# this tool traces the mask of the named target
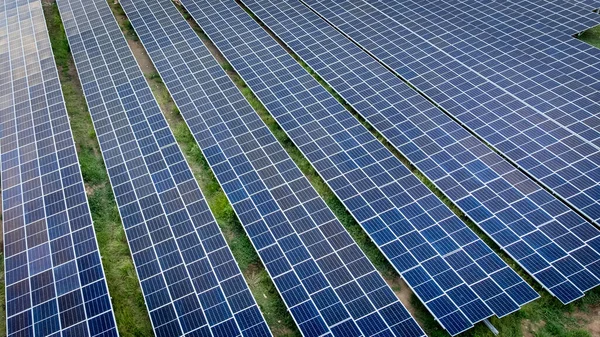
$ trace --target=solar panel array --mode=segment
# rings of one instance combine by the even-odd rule
[[[246,0],[248,7],[370,123],[378,130],[497,243],[553,294],[566,303],[583,296],[583,292],[600,284],[600,231],[541,188],[476,139],[369,56],[302,5],[292,1],[284,3],[265,0]]]
[[[600,71],[594,67],[600,64],[598,57],[600,53],[597,49],[573,38],[569,35],[534,23],[530,17],[520,11],[519,5],[512,8],[500,8],[483,4],[473,6],[457,3],[424,4],[411,1],[382,3],[374,0],[373,6],[387,13],[396,20],[401,20],[406,27],[419,36],[425,36],[430,40],[432,38],[424,34],[435,34],[446,43],[455,43],[454,49],[448,48],[442,42],[433,44],[493,83],[563,125],[598,146],[600,142],[600,118],[591,112],[600,110],[597,92],[600,87],[598,79]],[[416,18],[409,22],[405,22],[405,14],[397,17],[396,13],[416,13]],[[528,77],[528,80],[516,79],[510,69]],[[444,11],[431,16],[430,11],[439,11],[443,7]],[[573,119],[565,121],[563,115],[571,115]],[[600,23],[600,15],[590,12],[594,16]],[[587,125],[590,131],[579,123]],[[548,85],[548,81],[556,81]]]
[[[275,138],[175,7],[169,0],[150,0],[142,2],[125,0],[121,3],[135,29],[225,192],[264,264],[302,333],[308,336],[332,335],[339,336],[424,336],[423,332],[373,266]]]
[[[394,14],[411,10],[418,18],[404,24],[410,31],[432,41],[430,34],[436,33],[447,43],[455,43],[455,49],[449,48],[436,41],[431,43],[491,82],[549,117],[597,146],[600,144],[600,119],[590,112],[598,109],[596,92],[600,87],[597,78],[600,72],[594,67],[599,64],[598,57],[600,53],[597,49],[573,38],[569,35],[538,24],[518,6],[510,8],[482,4],[471,6],[457,3],[452,5],[445,3],[445,10],[441,15],[431,16],[427,11],[440,9],[431,4],[418,4],[412,1],[402,2],[390,2],[384,5],[379,1],[372,1],[372,5],[380,10],[394,13],[388,15],[397,20],[404,20],[405,16],[399,17]],[[600,22],[600,16],[591,12],[587,13],[597,19],[589,27]],[[515,71],[530,79],[526,80],[515,76]],[[564,115],[571,116],[576,119],[565,120]]]
[[[58,5],[113,189],[155,334],[159,336],[271,336],[270,331],[194,178],[148,86],[106,1],[59,0]]]
[[[0,141],[5,272],[6,316],[6,335],[11,336],[118,336],[115,321],[76,152],[40,1],[34,0],[4,0],[0,9]]]
[[[480,240],[380,143],[298,64],[250,17],[239,7],[213,1],[183,1],[184,5],[207,34],[271,112],[355,217],[362,225],[430,310],[451,333],[457,333],[494,314],[504,316],[538,296]],[[459,295],[460,291],[472,294],[467,301]],[[471,258],[475,251],[482,254]]]
[[[426,24],[432,22],[446,23],[442,18],[453,13],[451,5],[424,13],[404,7],[398,2],[369,1],[365,2],[305,0],[306,4],[446,110],[455,118],[552,191],[597,223],[600,218],[600,155],[598,151],[600,126],[598,116],[592,112],[600,106],[596,96],[599,85],[600,69],[596,65],[600,51],[570,37],[570,43],[535,30],[529,35],[516,31],[514,37],[502,32],[503,27],[501,21],[495,28],[482,21],[474,21],[482,26],[475,33],[467,28],[461,33],[452,34],[452,27]],[[403,3],[419,6],[416,2],[407,1]],[[472,41],[480,36],[485,36],[484,40]],[[489,36],[488,31],[493,31],[497,36]]]
[[[599,22],[589,5],[556,0],[541,3],[536,0],[483,3],[466,0],[422,3],[418,1],[242,0],[248,7],[533,277],[566,304],[600,283],[600,231],[470,134],[466,128],[504,154],[512,162],[595,223],[600,225],[600,131],[599,102],[600,52],[568,35]],[[424,336],[424,333],[171,2],[167,0],[121,1],[125,10],[302,333],[307,336]],[[233,1],[185,0],[181,1],[442,326],[454,336],[493,315],[503,317],[539,296],[275,41]],[[57,0],[156,336],[271,336],[270,331],[197,184],[105,0]],[[0,15],[0,141],[8,335],[118,336],[76,153],[40,1],[5,0]],[[452,115],[446,115],[380,64],[377,59],[412,84]]]

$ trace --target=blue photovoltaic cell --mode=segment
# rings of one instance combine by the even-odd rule
[[[567,34],[518,24],[518,20],[509,25],[500,20],[481,18],[489,13],[502,14],[490,8],[480,15],[470,16],[450,1],[441,4],[416,1],[382,1],[372,0],[363,2],[306,0],[305,3],[345,34],[422,92],[456,119],[557,195],[600,225],[600,118],[596,112],[600,110],[600,50],[574,38]]]
[[[410,278],[408,283],[431,311],[435,312],[439,297],[447,297],[446,290],[462,286],[468,289],[476,283],[489,278],[475,263],[459,246],[479,243],[479,239],[425,187],[381,144],[308,74],[257,24],[240,7],[227,5],[222,2],[196,2],[183,3],[256,94],[281,123],[292,139],[305,153],[340,198],[400,272],[419,272],[420,278]],[[451,312],[438,317],[443,325],[453,333],[464,330],[476,322],[493,314],[501,316],[518,309],[523,302],[515,302],[501,291],[502,295],[492,296],[501,304],[490,308],[477,296],[459,305],[453,302]],[[456,259],[458,253],[469,266],[481,271],[481,278],[471,280],[468,287],[461,278],[468,269],[454,271],[445,260]],[[525,302],[538,297],[522,280],[515,283],[524,286],[521,299],[528,298]],[[439,261],[440,269],[418,267],[418,262],[424,262],[432,259]],[[455,316],[462,318],[461,324],[452,325],[448,319]],[[403,196],[389,197],[401,192]],[[520,279],[512,270],[503,265],[508,270]],[[320,147],[326,152],[315,152]],[[488,254],[496,256],[489,249]]]
[[[85,5],[79,0],[59,0],[58,5],[115,196],[145,300],[156,336],[271,336],[270,331],[196,182],[141,71],[134,58],[107,3],[103,0],[85,1]]]
[[[424,336],[423,332],[353,240],[226,74],[170,0],[150,0],[142,2],[126,0],[121,2],[136,31],[230,201],[265,266],[302,333],[307,336],[331,335],[336,336]]]
[[[77,156],[40,0],[5,0],[0,8],[0,142],[5,273],[7,336],[118,336],[113,312]]]
[[[491,237],[543,285],[564,302],[569,302],[583,295],[583,292],[598,284],[600,256],[594,252],[588,259],[582,259],[580,253],[589,250],[597,252],[600,233],[591,225],[503,160],[369,56],[302,5],[292,1],[275,3],[267,0],[247,0],[247,4],[281,39],[305,61],[349,103],[443,191]],[[548,268],[564,282],[568,283],[572,292],[552,290],[558,285],[546,275]],[[488,260],[486,270],[495,270]]]

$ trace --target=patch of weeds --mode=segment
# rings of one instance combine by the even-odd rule
[[[577,38],[589,44],[598,48],[600,48],[600,25],[591,28],[581,33]]]
[[[146,74],[147,79],[157,82],[159,84],[163,84],[162,79],[158,73],[158,72],[155,71],[151,73],[147,75]]]
[[[124,20],[122,23],[121,27],[125,34],[126,34],[127,38],[133,41],[138,41],[139,39],[136,33],[134,28],[129,20]]]
[[[233,67],[228,63],[224,62],[220,64],[223,69],[224,70],[228,72],[233,72],[235,71]]]

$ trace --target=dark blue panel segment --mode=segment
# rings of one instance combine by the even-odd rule
[[[306,4],[399,75],[443,108],[464,126],[503,153],[513,164],[518,166],[596,223],[600,220],[600,200],[598,190],[598,151],[600,140],[597,116],[591,112],[599,109],[596,92],[600,86],[596,72],[589,73],[583,69],[599,63],[600,51],[569,37],[573,34],[535,23],[536,18],[544,17],[538,12],[547,11],[552,13],[550,21],[562,17],[556,12],[569,13],[577,6],[566,9],[554,3],[555,13],[539,3],[514,1],[501,4],[484,4],[472,6],[461,3],[435,4],[416,1],[379,1],[356,3],[349,1],[325,1],[305,0]],[[487,170],[473,162],[465,166],[479,180],[485,183],[492,180],[495,169]],[[524,40],[517,40],[505,27],[507,21],[518,22],[530,32]],[[513,175],[513,181],[521,192],[535,194],[537,187]],[[583,62],[574,67],[570,56],[574,52],[592,63]],[[587,17],[588,27],[596,25],[599,19],[591,20],[591,12],[576,17]],[[460,184],[478,185],[478,181],[457,179]],[[438,169],[423,169],[431,175],[443,174]],[[553,215],[549,203],[545,209],[554,216],[563,212],[555,208]],[[490,202],[485,207],[502,209],[502,205]],[[494,11],[494,20],[481,19]],[[552,204],[565,208],[558,200]],[[523,204],[519,212],[528,213]],[[526,15],[522,7],[534,14]],[[406,131],[411,139],[416,135]],[[531,49],[523,50],[522,43]],[[476,214],[483,215],[483,207]]]

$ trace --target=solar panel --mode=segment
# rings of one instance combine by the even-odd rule
[[[535,22],[544,24],[545,29],[555,30],[558,34],[571,35],[583,31],[600,23],[600,16],[593,12],[600,4],[598,1],[590,1],[582,0],[570,1],[560,0],[544,1],[536,0],[518,1],[512,0],[505,2],[490,3],[484,2],[478,2],[477,5],[490,6],[504,15],[509,15],[514,19],[517,14],[520,22],[525,23],[531,26],[536,26]]]
[[[427,11],[429,16],[422,16],[408,7],[400,9],[400,2],[371,1],[359,3],[345,1],[318,1],[308,0],[304,2],[339,29],[443,108],[466,127],[490,144],[523,170],[596,223],[600,222],[600,137],[600,121],[594,111],[600,107],[596,95],[600,85],[600,67],[595,66],[599,61],[600,51],[573,38],[559,39],[553,31],[544,33],[535,30],[514,31],[515,37],[497,30],[503,27],[488,27],[484,21],[475,21],[482,26],[474,31],[465,28],[460,35],[452,34],[453,28],[445,24],[445,15],[453,15],[452,7],[445,6],[440,10]],[[412,6],[419,6],[416,2],[405,1]],[[498,37],[487,35],[491,29]],[[427,22],[441,23],[431,27]],[[474,42],[481,36],[486,39]],[[413,13],[406,16],[401,11]]]
[[[40,0],[5,0],[0,8],[0,142],[5,273],[6,315],[6,336],[118,336],[113,312],[76,152]]]
[[[85,5],[79,0],[59,0],[58,5],[113,189],[155,334],[159,336],[270,336],[270,331],[195,180],[149,88],[110,9],[104,0],[86,1]]]
[[[497,155],[370,57],[303,6],[292,1],[275,3],[267,0],[244,1],[264,23],[306,62],[370,123],[378,130],[495,241],[552,293],[566,303],[583,296],[583,292],[598,284],[600,232]]]
[[[308,336],[332,335],[339,336],[424,336],[423,332],[373,266],[275,138],[172,3],[167,0],[150,0],[142,2],[125,0],[121,3],[130,20],[215,174],[288,308],[302,333]]]
[[[502,316],[518,309],[519,305],[537,298],[536,294],[484,244],[380,143],[331,96],[240,8],[217,2],[196,1],[183,3],[213,41],[250,85],[257,96],[283,125],[293,140],[314,164],[325,179],[396,267],[426,305],[452,333],[457,333],[494,314]],[[487,258],[475,261],[458,244],[477,246],[485,250]],[[495,282],[503,279],[503,272],[515,276],[512,288],[505,293]],[[502,272],[484,271],[486,259],[500,261]],[[409,190],[401,198],[389,198],[384,192]],[[461,289],[473,295],[467,302],[460,299],[455,289]],[[477,284],[491,284],[490,293],[480,292]],[[465,263],[454,271],[451,267],[451,262],[460,259]],[[452,309],[448,312],[441,311],[443,302],[449,302]],[[329,153],[340,153],[330,156],[316,152],[319,146]],[[355,163],[344,163],[342,155]],[[518,293],[513,301],[509,295]],[[328,122],[316,122],[326,117]],[[371,156],[368,152],[376,152],[378,156]],[[379,176],[370,180],[369,175]],[[451,311],[453,315],[443,316]]]

